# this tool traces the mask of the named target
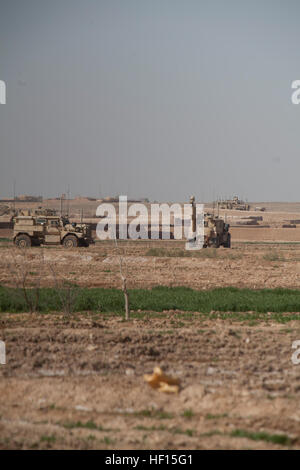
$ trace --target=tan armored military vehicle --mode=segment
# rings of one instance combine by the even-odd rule
[[[203,246],[204,248],[212,246],[217,248],[223,246],[227,248],[231,248],[231,235],[229,231],[230,224],[228,224],[222,219],[210,213],[204,213],[204,242]],[[195,233],[196,229],[196,215],[195,196],[190,196],[190,202],[192,206],[192,232]]]
[[[23,247],[45,245],[62,245],[68,248],[80,246],[88,247],[90,243],[94,243],[91,234],[91,228],[89,224],[84,224],[70,223],[67,217],[62,217],[54,213],[56,212],[47,209],[43,210],[40,209],[33,212],[23,210],[21,214],[16,215],[13,219],[13,239],[16,246]]]
[[[244,201],[239,199],[236,195],[233,199],[229,200],[218,201],[219,208],[221,209],[236,210],[249,211],[250,209],[250,205],[245,202]]]
[[[204,247],[212,246],[217,248],[223,246],[227,248],[231,248],[231,235],[229,231],[229,224],[225,223],[224,220],[210,214],[204,214]]]

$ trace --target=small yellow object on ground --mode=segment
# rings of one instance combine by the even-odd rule
[[[179,393],[180,380],[176,378],[171,377],[164,374],[160,367],[155,367],[152,375],[148,374],[144,375],[144,379],[152,388],[157,389],[161,392],[168,393]]]

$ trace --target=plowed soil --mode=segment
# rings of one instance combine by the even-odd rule
[[[19,449],[40,448],[109,449],[267,449],[300,448],[300,365],[292,365],[292,342],[300,339],[300,323],[295,320],[284,325],[270,320],[251,321],[251,312],[248,320],[214,319],[196,312],[191,318],[181,312],[170,311],[159,315],[153,313],[125,323],[120,317],[98,313],[74,314],[66,317],[61,314],[0,314],[0,339],[6,341],[7,365],[0,365],[0,448]],[[282,229],[270,219],[271,228],[232,227],[233,249],[209,249],[187,256],[182,242],[171,241],[119,242],[117,250],[113,242],[99,242],[93,247],[67,250],[60,247],[30,248],[24,254],[5,241],[0,242],[0,285],[14,286],[13,265],[25,266],[29,283],[54,286],[53,269],[59,277],[84,287],[121,287],[120,270],[120,254],[129,288],[150,288],[157,285],[186,286],[198,289],[226,286],[257,288],[300,288],[300,229]],[[181,379],[181,389],[178,395],[166,395],[150,388],[143,380],[143,375],[151,372],[158,364],[169,374]],[[286,221],[283,215],[280,224]]]
[[[133,320],[126,323],[120,319],[98,315],[73,315],[70,319],[61,315],[1,314],[1,335],[6,342],[8,364],[0,366],[0,448],[62,448],[87,449],[91,448],[152,449],[209,449],[300,448],[300,414],[299,410],[300,368],[291,362],[291,343],[300,337],[300,325],[293,321],[287,326],[265,322],[258,324],[213,320],[196,314],[193,319],[180,318],[180,312],[166,312],[162,318],[150,318]],[[176,395],[167,395],[152,389],[143,380],[143,373],[151,373],[155,365],[160,365],[170,374],[181,379],[181,391]],[[248,432],[248,437],[242,437],[242,432]]]
[[[49,247],[44,249],[40,247],[30,248],[24,253],[10,245],[0,247],[0,285],[14,285],[15,280],[12,274],[16,262],[20,266],[24,265],[29,272],[33,285],[38,279],[43,286],[54,286],[53,269],[62,278],[83,287],[121,287],[120,268],[120,255],[122,258],[123,270],[127,276],[128,288],[148,288],[159,285],[172,286],[187,286],[198,289],[227,286],[258,288],[268,288],[279,287],[296,288],[300,287],[300,244],[250,244],[234,242],[232,249],[221,248],[217,249],[203,249],[188,256],[183,242],[171,241],[131,241],[119,242],[119,249],[110,241],[96,243],[93,247],[67,250],[62,247]]]

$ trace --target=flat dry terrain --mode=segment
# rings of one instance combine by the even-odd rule
[[[58,314],[0,314],[0,339],[6,342],[8,364],[0,366],[0,448],[58,448],[189,449],[300,448],[300,414],[299,409],[300,367],[291,363],[292,341],[300,339],[300,324],[296,319],[284,325],[270,319],[257,321],[232,319],[214,319],[196,312],[190,317],[179,311],[169,311],[159,315],[151,314],[124,323],[119,317],[98,312],[65,316]],[[276,287],[300,288],[300,228],[284,229],[281,225],[300,218],[300,204],[285,206],[279,203],[269,207],[267,213],[251,213],[264,216],[261,224],[271,225],[267,228],[236,226],[232,228],[233,249],[206,249],[187,257],[183,242],[144,241],[119,243],[118,252],[113,242],[99,242],[87,249],[66,250],[60,247],[30,248],[24,254],[5,241],[0,242],[0,285],[14,285],[12,267],[15,263],[26,267],[33,286],[39,277],[43,286],[54,286],[52,267],[60,278],[84,287],[121,287],[118,254],[122,255],[129,288],[150,288],[157,285],[178,286],[182,285],[200,289],[224,286],[257,288]],[[181,380],[182,386],[179,395],[166,395],[151,389],[143,380],[143,374],[150,373],[157,364]],[[238,214],[232,211],[227,220],[233,225],[248,213]],[[0,238],[10,235],[8,230]]]
[[[142,241],[120,243],[117,251],[114,242],[108,242],[97,243],[89,248],[82,248],[67,250],[62,247],[40,248],[31,248],[26,251],[25,255],[11,245],[0,245],[0,285],[15,285],[11,267],[15,262],[26,265],[28,271],[32,273],[32,283],[36,283],[36,279],[41,273],[41,285],[54,286],[54,280],[50,267],[54,268],[59,277],[85,287],[121,287],[119,259],[118,252],[123,256],[123,267],[130,288],[148,288],[159,285],[172,286],[187,286],[197,289],[206,289],[214,287],[230,286],[255,288],[274,287],[300,288],[300,244],[248,244],[234,242],[232,249],[219,248],[218,250],[210,248],[197,252],[187,257],[183,242],[169,241],[146,242]],[[40,260],[43,253],[44,263]]]
[[[208,449],[300,448],[300,414],[299,409],[300,367],[291,363],[291,341],[300,338],[300,325],[292,321],[286,326],[270,322],[256,324],[214,320],[196,314],[193,319],[179,318],[178,312],[166,312],[162,318],[139,319],[124,323],[119,319],[97,315],[75,315],[67,319],[60,315],[35,315],[25,314],[1,316],[1,335],[7,343],[7,365],[0,367],[0,448],[64,448],[87,449],[91,448],[152,449]],[[183,388],[178,395],[166,395],[150,388],[143,380],[143,373],[150,373],[155,365],[161,365],[168,372],[181,379]],[[274,435],[280,436],[278,444]]]

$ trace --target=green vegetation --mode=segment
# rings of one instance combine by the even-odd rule
[[[169,432],[173,434],[182,434],[191,437],[195,434],[195,430],[191,429],[188,429],[184,430],[180,428],[167,428],[167,427],[163,425],[157,426],[151,426],[149,427],[141,425],[137,425],[134,429],[142,431],[146,431],[150,432],[157,431],[165,431]]]
[[[41,442],[54,443],[56,442],[56,438],[55,435],[49,435],[51,436],[46,435],[42,435],[40,439]]]
[[[209,317],[226,318],[251,321],[265,319],[261,314],[273,312],[272,319],[284,322],[300,318],[300,315],[275,315],[284,312],[300,312],[300,290],[282,289],[283,288],[254,290],[229,287],[202,291],[198,291],[185,287],[159,287],[151,289],[133,289],[129,291],[130,297],[130,309],[135,312],[132,316],[143,317],[143,311],[152,312],[162,312],[166,310],[178,310],[182,311],[177,318],[193,319],[193,314],[187,312],[201,312],[205,314],[212,312]],[[122,314],[124,307],[124,297],[122,291],[117,289],[91,288],[76,288],[76,296],[71,310],[76,312],[87,311],[101,311],[102,315],[112,312]],[[22,289],[0,287],[0,312],[27,312],[28,308]],[[40,288],[38,294],[38,312],[57,312],[62,310],[61,293],[54,288]],[[26,289],[28,296],[32,295],[35,299],[37,295],[36,289]],[[238,312],[250,312],[243,315]]]
[[[195,430],[191,429],[188,429],[184,430],[180,428],[175,428],[170,430],[174,434],[183,434],[189,436],[187,437],[191,437],[195,434]]]
[[[139,425],[134,427],[135,430],[146,431],[151,431],[149,432],[158,431],[165,431],[169,429],[165,427],[167,426],[162,425],[158,426],[151,426],[149,427],[141,425]]]
[[[203,438],[210,437],[217,435],[227,435],[218,430],[211,430],[213,431],[209,431],[205,433],[200,434],[200,437],[205,437]]]
[[[98,427],[93,421],[88,421],[85,423],[80,422],[82,421],[79,421],[75,422],[67,422],[63,424],[63,428],[64,426],[66,429],[83,428],[90,429],[94,430],[99,428]]]
[[[268,261],[285,261],[285,257],[281,256],[276,250],[270,249],[269,252],[264,255],[263,258],[264,259]]]
[[[194,415],[194,413],[192,409],[186,409],[185,411],[184,409],[182,416],[186,418],[191,419]]]
[[[266,432],[252,432],[240,429],[238,429],[231,432],[231,437],[236,437],[247,438],[256,441],[262,440],[268,442],[281,445],[291,445],[292,441],[291,440],[287,435],[279,434],[269,434]]]
[[[165,412],[160,410],[150,409],[144,409],[146,410],[141,410],[134,413],[135,416],[142,417],[152,418],[161,419],[172,419],[173,417],[174,416],[170,413]]]
[[[212,414],[208,413],[205,417],[206,419],[211,420],[221,419],[227,417],[228,415],[227,413],[219,414]]]
[[[205,433],[200,433],[197,437],[204,438],[210,437],[218,435],[232,437],[247,438],[254,441],[263,441],[284,446],[288,446],[292,445],[292,440],[289,436],[282,434],[270,434],[266,432],[262,432],[248,431],[240,429],[236,429],[229,434],[222,432],[219,430],[212,430]],[[183,434],[190,437],[197,435],[196,431],[192,429],[170,428],[163,425],[157,426],[151,426],[137,425],[134,429],[141,431],[151,432],[156,431],[166,431],[172,434]],[[207,415],[206,418],[209,419],[216,419],[228,416],[225,414],[220,415]]]
[[[102,442],[107,445],[112,445],[116,442],[115,441],[106,436],[105,436],[101,442]]]
[[[118,431],[115,429],[111,429],[102,427],[101,425],[97,425],[94,421],[88,421],[84,423],[80,421],[76,421],[78,422],[67,422],[63,424],[63,427],[67,429],[83,428],[86,429],[101,431],[107,432],[114,431]]]

